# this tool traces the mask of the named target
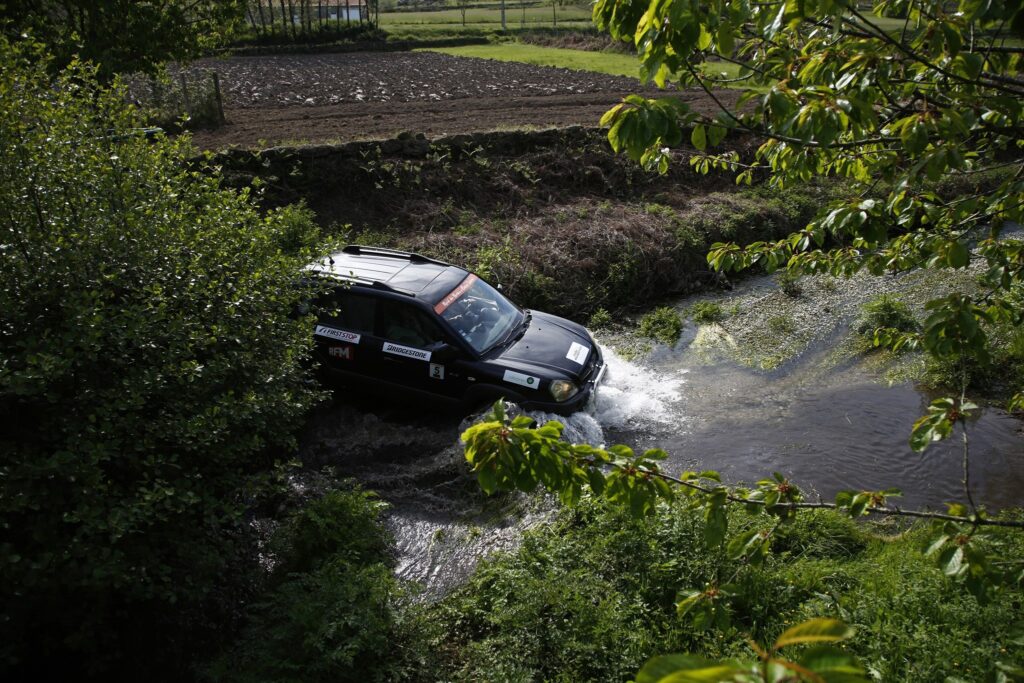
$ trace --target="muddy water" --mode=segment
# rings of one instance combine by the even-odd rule
[[[717,298],[728,315],[720,324],[701,325],[690,322],[676,346],[654,348],[644,363],[671,383],[684,382],[669,410],[678,420],[668,428],[653,431],[643,428],[610,429],[607,438],[642,445],[656,445],[671,453],[670,465],[677,469],[713,469],[721,472],[725,481],[751,483],[777,470],[809,492],[831,500],[842,489],[876,490],[895,487],[905,492],[897,504],[905,507],[940,508],[947,502],[964,501],[961,434],[915,454],[908,445],[911,426],[933,399],[904,377],[913,376],[914,356],[881,361],[882,355],[857,353],[851,328],[863,303],[884,292],[894,294],[918,311],[927,299],[973,287],[973,272],[953,274],[919,271],[896,278],[859,277],[837,281],[826,276],[801,280],[799,296],[785,295],[770,277],[752,278],[735,290]],[[1024,506],[1024,423],[994,405],[979,409],[968,426],[971,488],[975,501],[992,509]],[[682,312],[695,300],[677,303]]]
[[[387,403],[371,399],[354,399],[339,391],[331,404],[322,407],[313,416],[302,439],[300,457],[308,469],[332,468],[334,476],[354,477],[391,504],[385,519],[394,538],[397,575],[422,585],[424,599],[442,595],[466,579],[482,556],[516,547],[524,530],[550,519],[556,509],[551,499],[541,495],[506,494],[490,497],[483,495],[466,465],[458,436],[475,418],[425,411],[414,406]],[[670,409],[684,382],[663,378],[657,372],[623,361],[609,349],[610,369],[600,395],[587,410],[567,418],[539,412],[529,413],[540,422],[555,418],[565,422],[565,437],[577,442],[603,443],[606,429],[637,429],[646,424],[668,427],[676,420]]]
[[[715,469],[730,483],[751,483],[777,470],[810,493],[830,500],[839,489],[901,488],[904,507],[939,508],[947,501],[963,500],[960,438],[932,445],[923,453],[913,453],[907,443],[911,426],[931,400],[910,382],[887,382],[884,368],[849,350],[849,324],[858,305],[877,292],[877,278],[845,284],[841,289],[809,281],[801,298],[785,300],[770,279],[752,279],[740,289],[719,298],[734,311],[721,325],[702,326],[690,322],[682,339],[672,347],[657,346],[632,363],[605,346],[609,369],[601,389],[587,410],[566,418],[533,412],[538,421],[563,420],[567,440],[600,444],[625,443],[637,449],[659,447],[669,452],[668,471]],[[392,504],[387,519],[394,536],[398,575],[424,585],[424,598],[440,596],[466,579],[481,556],[515,547],[524,530],[549,519],[555,510],[549,498],[514,494],[486,498],[467,470],[457,437],[472,419],[341,397],[315,415],[305,435],[301,456],[308,467],[332,466],[339,475],[356,477]],[[993,509],[1024,506],[1024,423],[995,407],[985,407],[969,425],[972,490],[976,501]],[[798,320],[782,341],[765,334],[770,348],[757,350],[752,331],[781,312]],[[916,287],[929,297],[937,292],[937,283],[909,280],[884,285],[911,294]],[[763,370],[762,358],[771,358],[770,370]],[[677,308],[684,311],[691,301],[680,301]]]
[[[944,502],[964,499],[961,477],[962,442],[959,438],[931,445],[924,453],[914,453],[907,444],[911,425],[925,410],[930,399],[908,382],[889,386],[871,369],[852,361],[838,367],[831,363],[831,347],[824,345],[807,351],[802,358],[773,372],[756,371],[733,363],[691,364],[693,351],[660,354],[656,367],[671,381],[685,380],[677,401],[671,405],[678,423],[653,432],[629,427],[609,430],[608,439],[639,445],[661,447],[669,452],[671,469],[717,469],[726,481],[751,483],[778,470],[812,494],[831,499],[842,489],[877,490],[896,486],[905,492],[898,505],[939,508]],[[1024,505],[1024,436],[1021,422],[997,408],[985,408],[969,426],[972,491],[976,501],[996,509]]]

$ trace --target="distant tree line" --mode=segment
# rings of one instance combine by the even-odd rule
[[[55,59],[51,63],[56,69],[66,65],[76,56],[98,64],[101,79],[110,79],[113,74],[138,71],[153,73],[166,61],[189,59],[226,40],[240,27],[244,0],[164,0],[156,2],[145,0],[6,0],[0,4],[0,31],[14,39],[26,33],[47,44]]]
[[[310,37],[342,32],[346,29],[359,28],[366,24],[377,27],[379,16],[378,0],[330,0],[326,2],[309,0],[246,0],[244,6],[246,23],[253,28],[258,38],[277,36],[297,42]]]

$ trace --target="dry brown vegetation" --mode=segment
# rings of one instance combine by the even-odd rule
[[[821,200],[817,189],[780,197],[759,188],[737,190],[728,176],[699,176],[681,159],[666,176],[647,173],[626,158],[611,153],[601,131],[576,128],[558,131],[479,134],[433,141],[411,136],[384,142],[270,151],[260,156],[236,151],[221,158],[239,184],[257,174],[267,182],[269,204],[306,200],[327,232],[345,240],[415,250],[466,266],[501,284],[521,304],[583,319],[597,308],[628,309],[647,307],[657,298],[705,287],[719,281],[705,266],[706,249],[713,241],[761,239],[780,236],[804,222]],[[749,155],[751,142],[739,140],[735,149]]]

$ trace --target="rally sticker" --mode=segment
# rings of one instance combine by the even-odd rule
[[[506,370],[503,375],[503,379],[508,382],[535,389],[539,388],[539,379],[535,377],[509,370]]]
[[[443,380],[445,376],[445,372],[444,365],[440,364],[431,363],[429,373],[431,378]]]
[[[573,342],[570,347],[566,355],[566,358],[580,365],[585,364],[590,351],[590,347]]]
[[[360,334],[323,325],[317,325],[315,329],[315,335],[337,340],[348,343],[355,344],[359,344],[361,338]]]
[[[460,298],[478,279],[475,274],[470,274],[462,282],[434,307],[435,312],[440,315],[452,304]]]
[[[328,352],[330,357],[348,360],[352,360],[353,356],[353,346],[330,346]]]
[[[383,346],[383,352],[424,361],[429,361],[431,357],[431,352],[415,348],[400,345],[389,342],[385,342]]]

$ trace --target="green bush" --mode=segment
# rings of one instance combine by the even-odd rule
[[[965,680],[991,680],[997,660],[1020,661],[1021,648],[1009,633],[1019,611],[1020,589],[1007,590],[1000,600],[982,604],[964,590],[954,587],[922,552],[929,530],[922,524],[893,537],[880,537],[874,524],[859,524],[830,510],[804,513],[780,528],[773,544],[776,551],[762,569],[738,571],[719,550],[705,547],[702,515],[682,502],[660,509],[656,516],[639,521],[618,508],[586,500],[576,508],[563,511],[555,523],[527,533],[519,551],[484,562],[466,586],[426,611],[425,618],[437,626],[434,667],[422,670],[417,680],[630,680],[648,656],[682,651],[713,659],[747,654],[747,641],[770,642],[788,627],[813,616],[840,618],[858,629],[846,647],[879,673],[878,680],[927,683],[955,675]],[[678,591],[732,580],[736,597],[730,601],[731,626],[721,631],[696,629],[691,618],[676,615]],[[729,516],[730,528],[757,527],[765,522],[734,510]],[[1009,529],[1004,538],[1011,556],[1020,551],[1020,534]]]
[[[800,280],[800,275],[794,272],[784,270],[779,273],[777,281],[783,293],[792,298],[799,298],[803,293],[803,289]]]
[[[962,382],[966,377],[968,389],[992,398],[1002,399],[1012,395],[1024,385],[1024,325],[1015,325],[1013,320],[1003,320],[984,326],[990,341],[990,358],[985,362],[973,357],[962,360],[956,356],[940,359],[929,356],[926,361],[925,384],[944,390],[959,391]],[[1017,288],[1014,292],[1018,310],[1024,310],[1024,288]]]
[[[612,318],[608,311],[603,308],[598,308],[591,316],[588,323],[589,327],[594,330],[608,328],[612,323]]]
[[[340,555],[353,564],[371,564],[383,561],[387,553],[387,536],[378,515],[386,506],[373,492],[350,491],[333,491],[310,503],[295,515],[275,535],[271,545],[279,563],[275,574],[282,575],[295,572],[310,572],[325,561]]]
[[[675,343],[680,337],[683,326],[683,322],[678,313],[672,307],[659,307],[641,317],[639,325],[639,331],[642,336],[649,337],[670,345]]]
[[[725,313],[719,304],[712,302],[701,301],[694,304],[688,309],[688,315],[697,323],[705,324],[717,322],[721,320],[725,317]]]
[[[221,658],[206,672],[213,680],[236,683],[331,681],[345,682],[398,680],[409,676],[402,670],[404,659],[395,649],[407,643],[395,616],[399,592],[387,552],[388,537],[378,516],[384,505],[373,494],[354,489],[331,491],[295,514],[279,529],[272,540],[276,562],[269,591],[249,611],[246,628],[233,649]]]
[[[892,328],[904,332],[910,332],[920,330],[920,325],[907,305],[894,296],[887,294],[882,294],[862,306],[862,313],[856,325],[856,330],[860,335],[873,336],[875,330],[879,328]]]
[[[317,396],[303,368],[310,341],[310,320],[292,315],[307,293],[296,284],[296,271],[311,258],[310,242],[318,234],[305,210],[285,209],[261,217],[248,194],[222,189],[216,172],[190,165],[189,139],[145,138],[134,133],[141,121],[120,90],[100,88],[91,68],[75,64],[52,79],[38,50],[0,40],[0,283],[0,412],[4,417],[0,435],[0,508],[4,531],[0,547],[0,582],[5,616],[0,622],[3,664],[17,671],[60,666],[93,673],[158,672],[169,679],[180,675],[222,628],[217,616],[229,613],[241,572],[251,565],[251,535],[240,513],[265,489],[275,449],[292,446],[296,423]]]
[[[768,328],[772,334],[779,335],[789,335],[796,331],[796,324],[790,316],[782,314],[778,314],[770,317],[767,321]]]

